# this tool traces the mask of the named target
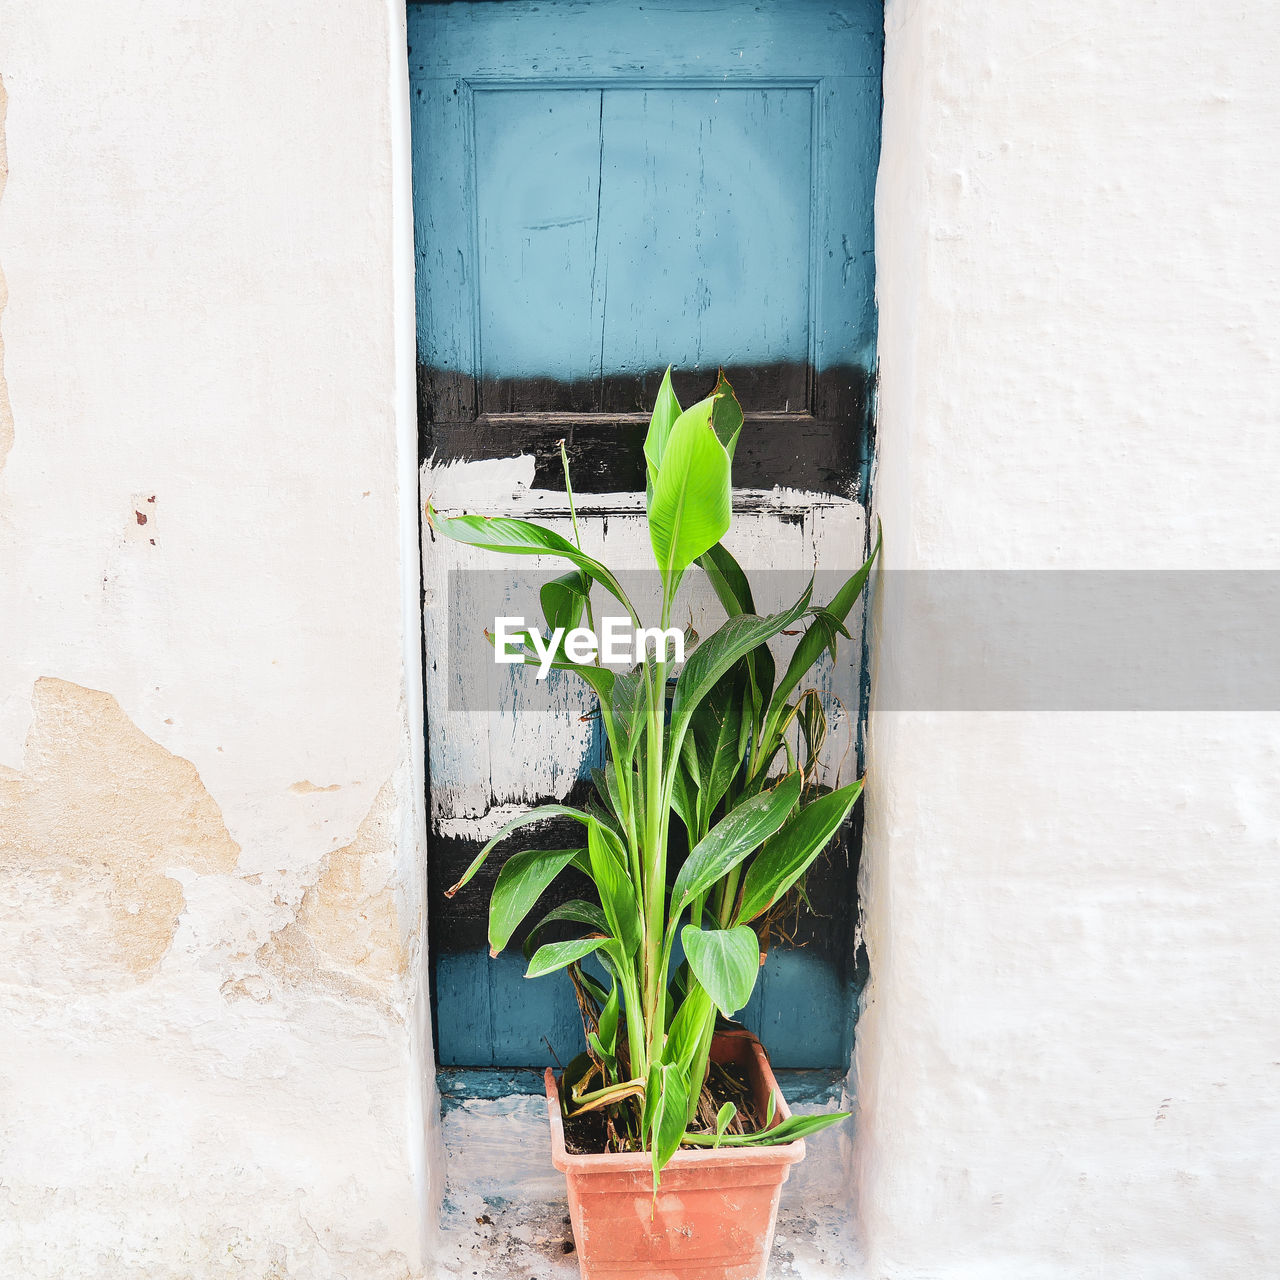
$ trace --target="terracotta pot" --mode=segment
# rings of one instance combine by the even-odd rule
[[[583,1280],[678,1280],[763,1280],[772,1243],[781,1187],[789,1175],[790,1166],[805,1156],[803,1139],[774,1147],[679,1150],[662,1172],[656,1203],[653,1195],[651,1162],[647,1153],[571,1155],[566,1151],[558,1086],[553,1070],[545,1073],[554,1166],[566,1173],[573,1232]],[[763,1114],[771,1090],[777,1096],[776,1119],[790,1117],[759,1040],[743,1030],[717,1034],[710,1051],[713,1061],[745,1067],[757,1107]]]

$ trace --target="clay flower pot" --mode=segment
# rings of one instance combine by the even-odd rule
[[[554,1071],[545,1072],[554,1166],[566,1173],[572,1226],[583,1280],[763,1280],[772,1244],[781,1187],[789,1175],[790,1166],[805,1157],[804,1139],[773,1147],[679,1150],[663,1170],[655,1203],[650,1158],[647,1153],[568,1154],[565,1147],[560,1098]],[[776,1120],[790,1117],[759,1040],[746,1031],[717,1033],[711,1049],[712,1061],[736,1064],[747,1072],[757,1110],[763,1115],[771,1090],[777,1097]]]

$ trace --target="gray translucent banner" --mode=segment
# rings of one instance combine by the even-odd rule
[[[884,571],[873,576],[871,646],[876,674],[874,707],[888,711],[1280,711],[1280,571],[1089,571]],[[534,711],[541,703],[534,671],[496,664],[485,634],[500,617],[524,617],[528,625],[543,625],[537,589],[556,572],[529,568],[515,571],[450,568],[444,593],[427,599],[429,683],[454,712],[510,708],[513,681],[530,686],[520,705]],[[826,660],[810,682],[837,691],[847,706],[861,680],[863,600],[858,601],[848,618],[837,665]],[[692,569],[670,621],[706,637],[725,618],[703,574]],[[773,612],[793,603],[811,579],[805,572],[747,567],[758,612]],[[651,570],[619,574],[645,625],[657,626],[658,576]],[[814,578],[813,604],[827,606],[854,566]],[[596,622],[625,611],[597,585],[592,595]],[[782,668],[808,620],[804,619],[772,645]]]
[[[880,643],[874,706],[883,710],[1024,711],[1260,711],[1280,709],[1280,573],[1267,571],[897,571],[881,573],[875,585],[876,643]]]

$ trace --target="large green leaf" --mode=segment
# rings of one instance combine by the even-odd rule
[[[681,1003],[671,1022],[664,1051],[665,1060],[681,1065],[687,1075],[691,1070],[706,1028],[708,1017],[712,1016],[713,1006],[709,995],[703,987],[694,984],[692,989]]]
[[[750,921],[766,910],[794,884],[821,852],[851,811],[863,788],[860,780],[818,798],[801,808],[764,847],[748,868],[743,881],[741,901],[736,917],[739,922]]]
[[[516,853],[503,865],[494,887],[490,902],[488,935],[491,956],[497,956],[506,945],[513,933],[555,878],[582,850],[576,849],[528,850]]]
[[[760,964],[759,938],[748,925],[740,925],[727,929],[703,929],[689,923],[681,932],[681,939],[691,972],[706,991],[717,1008],[727,1017],[731,1017],[748,1002],[758,975]]]
[[[671,377],[672,367],[668,366],[657,395],[644,445],[644,452],[646,460],[646,488],[647,502],[651,502],[654,486],[671,429],[681,413],[681,408],[673,390]]]
[[[517,815],[504,824],[485,845],[458,881],[444,892],[446,897],[452,897],[474,877],[494,847],[504,838],[519,828],[557,816],[571,817],[585,824],[589,821],[589,815],[576,808],[559,804],[545,804]]]
[[[834,641],[833,623],[843,624],[862,591],[881,548],[882,536],[878,531],[876,542],[868,559],[843,585],[832,600],[807,629],[795,649],[785,672],[772,696],[765,719],[766,726],[773,728],[784,715],[787,698],[822,654]]]
[[[696,760],[701,812],[705,823],[743,764],[743,754],[740,749],[744,706],[743,690],[747,679],[744,664],[738,663],[719,680],[692,718],[691,731],[685,738],[686,749],[691,740]]]
[[[592,817],[588,823],[588,849],[592,874],[611,933],[620,942],[624,956],[634,955],[641,942],[641,925],[637,904],[636,888],[632,883],[627,869],[625,852],[618,844],[616,834]]]
[[[691,716],[719,679],[737,660],[790,625],[808,609],[812,587],[811,582],[797,602],[786,611],[762,617],[747,614],[731,617],[698,647],[685,663],[678,678],[671,711],[670,734],[673,744],[681,744]]]
[[[432,530],[458,542],[495,552],[525,555],[550,555],[569,560],[601,584],[631,612],[630,603],[615,576],[605,565],[584,553],[568,540],[551,530],[532,522],[506,517],[462,516],[445,518],[428,503],[427,518]]]
[[[722,543],[718,543],[698,558],[698,563],[707,575],[720,602],[729,616],[744,613],[755,613],[755,607],[748,579],[734,557]]]
[[[781,828],[799,798],[801,787],[801,776],[795,771],[775,787],[740,803],[723,818],[692,850],[681,868],[671,892],[671,920],[676,920],[683,909],[696,897],[702,894]]]
[[[603,912],[597,904],[579,899],[574,899],[550,909],[530,930],[523,947],[524,955],[527,961],[536,949],[536,939],[544,927],[556,922],[568,922],[585,924],[594,931],[603,934],[608,933],[608,924]]]
[[[731,617],[740,614],[752,614],[756,612],[749,581],[735,558],[721,542],[700,557],[698,563],[706,573],[726,614]],[[767,643],[761,643],[745,656],[751,687],[751,701],[754,719],[758,720],[761,712],[768,701],[775,677],[775,664]]]
[[[603,938],[587,938],[558,943],[551,943],[538,948],[529,963],[525,977],[534,978],[562,969],[600,949],[605,948],[611,940]]]
[[[731,470],[729,453],[716,434],[712,421],[715,397],[710,397],[682,413],[670,430],[654,485],[648,520],[651,544],[668,596],[673,595],[682,573],[694,560],[715,545],[728,529],[731,521]]]

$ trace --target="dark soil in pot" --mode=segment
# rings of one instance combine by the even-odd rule
[[[744,1068],[734,1063],[721,1064],[713,1062],[700,1099],[697,1116],[689,1127],[691,1132],[714,1132],[716,1116],[723,1105],[730,1101],[736,1108],[736,1114],[728,1129],[732,1134],[754,1132],[764,1127],[764,1117],[757,1115],[747,1074]],[[566,1150],[571,1154],[600,1154],[612,1149],[608,1145],[607,1121],[603,1112],[594,1111],[564,1118],[564,1137]]]

